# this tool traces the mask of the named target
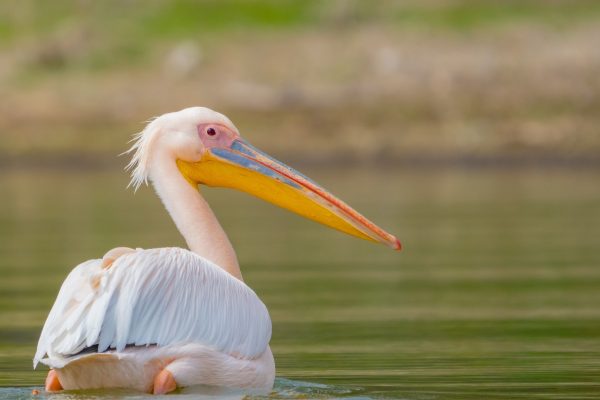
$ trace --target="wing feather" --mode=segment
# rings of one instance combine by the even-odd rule
[[[249,287],[209,261],[189,251],[178,248],[164,248],[139,251],[121,256],[107,269],[101,268],[101,260],[90,260],[79,265],[71,272],[63,284],[42,331],[34,359],[34,367],[47,354],[49,358],[66,358],[96,344],[100,353],[113,348],[120,352],[129,344],[164,346],[177,343],[201,343],[227,353],[247,358],[257,357],[265,351],[271,336],[271,321],[266,307]]]

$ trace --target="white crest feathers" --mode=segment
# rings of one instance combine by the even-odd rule
[[[133,153],[132,157],[125,169],[131,172],[131,180],[128,187],[133,187],[135,192],[143,183],[147,185],[148,181],[151,147],[159,131],[159,127],[157,123],[158,117],[149,120],[145,128],[140,132],[136,133],[133,137],[130,142],[134,142],[130,148],[122,154],[128,154]]]

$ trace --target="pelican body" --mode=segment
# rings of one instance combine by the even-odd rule
[[[128,166],[132,175],[131,185],[136,189],[150,180],[189,248],[134,249],[123,247],[112,249],[101,258],[87,261],[74,268],[64,282],[42,330],[34,360],[34,368],[41,362],[51,368],[46,381],[46,390],[106,388],[129,388],[157,394],[168,393],[179,387],[202,385],[270,391],[275,375],[275,363],[270,349],[271,321],[266,307],[253,290],[244,283],[236,255],[228,238],[198,189],[200,185],[235,188],[333,228],[360,238],[383,243],[399,251],[399,241],[306,177],[248,144],[230,120],[223,115],[204,107],[193,107],[156,117],[135,138],[131,148],[132,160]]]

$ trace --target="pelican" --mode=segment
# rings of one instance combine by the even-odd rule
[[[182,387],[201,385],[270,391],[275,381],[275,364],[270,348],[271,322],[267,309],[253,290],[244,283],[236,255],[230,241],[199,190],[199,185],[233,188],[243,191],[330,227],[366,240],[383,243],[399,251],[400,242],[308,178],[250,145],[226,116],[204,107],[192,107],[157,117],[134,137],[130,153],[131,186],[136,189],[150,181],[189,248],[136,249],[121,247],[110,250],[100,259],[93,259],[76,266],[66,278],[43,327],[34,359],[34,368],[40,362],[50,367],[44,388],[49,391],[100,388],[127,388],[157,394],[165,394]]]

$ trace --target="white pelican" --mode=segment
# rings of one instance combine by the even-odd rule
[[[271,390],[275,375],[274,359],[270,349],[271,323],[267,309],[255,293],[244,283],[235,253],[225,233],[198,189],[199,184],[236,188],[331,227],[364,239],[383,243],[400,250],[400,242],[306,177],[249,145],[228,118],[207,108],[194,107],[160,116],[152,121],[135,137],[131,152],[132,185],[137,188],[149,179],[187,243],[189,250],[178,248],[140,249],[118,248],[108,251],[102,259],[89,260],[75,267],[64,282],[42,330],[34,360],[34,369],[39,361],[51,367],[46,380],[46,390],[101,388],[129,388],[159,394],[171,392],[177,388],[200,384],[227,387]]]

